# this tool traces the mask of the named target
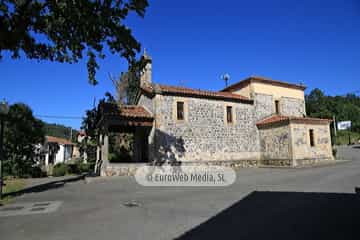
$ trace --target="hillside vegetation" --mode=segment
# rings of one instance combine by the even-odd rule
[[[349,144],[349,136],[352,143],[357,143],[360,138],[360,97],[354,94],[349,94],[342,96],[329,96],[324,94],[320,89],[316,88],[310,92],[310,94],[306,96],[306,105],[307,115],[313,117],[326,118],[331,119],[335,116],[337,122],[342,121],[351,121],[352,125],[351,129],[347,130],[337,131],[336,144]],[[331,124],[331,132],[334,136],[333,124]],[[333,136],[333,142],[335,138]]]

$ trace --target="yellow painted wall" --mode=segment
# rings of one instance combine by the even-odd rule
[[[299,99],[304,100],[304,91],[297,89],[290,88],[278,86],[276,86],[268,84],[254,82],[250,84],[250,89],[251,89],[253,93],[258,93],[272,95],[275,99],[279,99],[282,97],[286,97]]]
[[[291,123],[290,127],[291,129],[292,148],[293,154],[293,159],[297,160],[298,159],[333,159],[331,142],[330,129],[328,124],[321,125],[309,124],[299,124]],[[311,128],[314,132],[315,147],[310,146],[310,138],[309,131]]]
[[[251,91],[250,84],[238,90],[234,91],[235,94],[238,94],[246,97],[251,98]]]

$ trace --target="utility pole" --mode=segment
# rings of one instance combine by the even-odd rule
[[[336,118],[334,114],[333,116],[333,120],[334,134],[334,139],[335,137],[334,141],[334,145],[336,145],[337,137],[337,131],[336,126],[337,128],[336,123]]]
[[[349,139],[349,143],[347,144],[351,145],[351,126],[350,124],[350,129],[348,133],[349,133],[348,137],[349,137],[348,141]]]

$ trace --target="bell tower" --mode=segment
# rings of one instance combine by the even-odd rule
[[[147,53],[145,48],[144,51],[142,58],[147,62],[144,68],[140,78],[140,82],[142,86],[151,84],[152,82],[152,59]]]

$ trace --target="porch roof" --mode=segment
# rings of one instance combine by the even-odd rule
[[[52,136],[46,136],[46,141],[49,143],[57,143],[63,145],[75,145],[72,142],[66,139]]]
[[[105,122],[109,125],[130,126],[152,126],[153,118],[152,114],[146,110],[143,106],[133,105],[124,105],[120,106],[116,104],[108,103],[103,103],[100,109],[101,114],[101,118],[98,124],[101,124]]]
[[[329,119],[325,119],[306,117],[297,117],[291,116],[277,115],[273,115],[271,116],[259,121],[255,124],[259,127],[271,126],[275,124],[284,123],[286,124],[291,123],[313,124],[328,124],[333,121]]]

